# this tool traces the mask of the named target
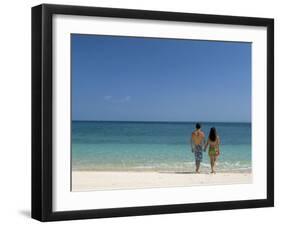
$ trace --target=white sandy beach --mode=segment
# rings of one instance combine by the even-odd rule
[[[124,189],[147,188],[171,187],[205,185],[239,184],[252,183],[252,174],[248,172],[221,173],[219,172],[215,174],[204,173],[198,174],[187,172],[127,172],[93,171],[72,171],[72,191],[80,191],[101,190]]]

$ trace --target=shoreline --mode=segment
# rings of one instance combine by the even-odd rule
[[[215,174],[211,174],[207,172],[203,172],[199,174],[189,171],[114,171],[98,171],[88,170],[78,171],[72,171],[72,191],[86,191],[105,190],[128,189],[153,188],[183,187],[194,186],[222,185],[241,184],[245,184],[252,183],[252,172],[223,172],[219,171]]]
[[[97,169],[99,168],[94,169],[90,169],[84,168],[86,169],[72,169],[72,172],[118,172],[122,173],[123,172],[130,173],[128,172],[137,173],[142,173],[140,172],[146,173],[150,172],[151,173],[179,173],[196,174],[194,170],[171,169],[152,169],[148,168],[146,169],[142,168],[138,169],[139,168],[127,169]],[[216,172],[217,174],[226,173],[234,174],[239,173],[247,173],[251,174],[252,173],[252,169],[245,168],[247,169],[230,169],[232,170],[227,169],[223,170],[224,169],[217,169]],[[199,174],[210,174],[210,169],[202,168],[204,169],[201,169]]]

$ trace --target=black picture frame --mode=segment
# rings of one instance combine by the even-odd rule
[[[43,4],[32,8],[32,218],[42,221],[71,220],[75,219],[98,218],[130,216],[187,212],[219,210],[240,209],[246,208],[269,207],[274,206],[274,20],[266,18],[240,17],[234,16],[211,15],[170,12],[152,11],[125,9],[74,6]],[[91,16],[121,18],[127,18],[169,21],[175,21],[218,24],[257,26],[267,27],[267,198],[265,199],[218,202],[187,204],[173,204],[167,205],[135,207],[69,211],[55,212],[52,209],[52,109],[52,17],[56,14]]]

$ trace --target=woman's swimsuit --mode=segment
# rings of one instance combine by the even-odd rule
[[[211,145],[209,142],[210,145],[209,150],[208,152],[209,156],[218,156],[219,154],[219,145],[218,147],[219,143],[219,139],[218,141],[219,138],[217,136],[216,141],[212,141]]]
[[[217,155],[216,148],[217,147],[210,147],[209,150],[209,155],[212,156],[216,156]]]

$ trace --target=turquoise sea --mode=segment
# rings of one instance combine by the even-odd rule
[[[194,156],[191,151],[190,142],[190,137],[191,133],[194,129],[195,123],[185,122],[139,122],[83,121],[72,121],[72,170],[137,171],[189,171],[194,172]],[[218,134],[221,139],[221,154],[218,159],[217,170],[230,172],[239,171],[251,171],[251,123],[216,123],[206,122],[202,124],[202,129],[205,133],[207,138],[210,127],[216,127]],[[202,171],[209,171],[209,158],[207,152],[203,153]]]

